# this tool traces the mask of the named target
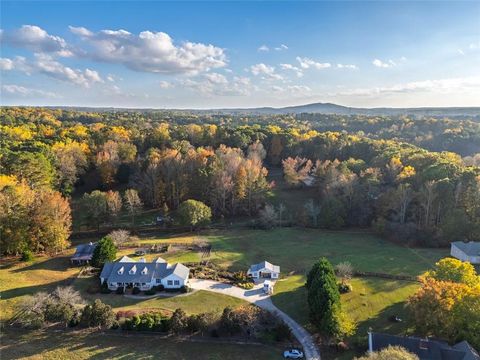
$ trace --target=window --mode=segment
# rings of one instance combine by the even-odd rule
[[[144,286],[147,284],[145,283],[140,284],[143,286]]]
[[[180,284],[179,280],[175,280],[174,283],[174,285],[180,285]]]
[[[173,286],[173,281],[172,280],[168,280],[167,283],[167,285],[171,286],[172,284]]]
[[[156,283],[158,284],[161,283],[161,279],[156,279]]]

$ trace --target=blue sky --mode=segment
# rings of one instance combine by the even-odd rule
[[[314,102],[333,102],[345,105],[370,107],[383,106],[480,106],[480,2],[403,2],[397,1],[369,2],[185,2],[121,1],[85,2],[1,1],[1,104],[103,106],[174,108],[285,106]]]

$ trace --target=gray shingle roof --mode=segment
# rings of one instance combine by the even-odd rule
[[[74,260],[87,260],[91,259],[92,256],[95,248],[97,244],[95,243],[89,243],[87,244],[82,244],[77,246],[76,249],[75,253],[71,259]]]
[[[180,263],[170,265],[165,262],[137,262],[133,260],[129,262],[125,261],[125,257],[120,260],[122,261],[106,263],[103,268],[100,277],[108,280],[108,282],[147,283],[152,281],[152,278],[161,279],[173,274],[178,276],[183,279],[188,279],[190,269]]]
[[[250,266],[250,270],[251,272],[255,272],[260,270],[263,269],[267,269],[273,272],[275,272],[279,273],[280,271],[280,267],[276,265],[274,265],[266,261],[263,261],[263,262],[256,264],[254,264]]]
[[[400,346],[417,355],[422,360],[480,360],[479,356],[467,342],[463,342],[453,346],[448,345],[448,343],[443,341],[410,336],[400,336],[378,333],[372,333],[372,343],[373,351],[377,351],[390,346]]]
[[[480,256],[480,242],[474,242],[472,241],[468,242],[458,241],[451,244],[453,244],[458,248],[463,251],[466,255],[471,256]]]

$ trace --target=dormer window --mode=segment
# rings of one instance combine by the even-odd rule
[[[148,271],[147,267],[144,267],[144,268],[141,272],[142,275],[146,275]]]
[[[137,269],[135,264],[130,270],[129,273],[131,275],[135,274]]]
[[[118,270],[118,274],[121,275],[124,273],[124,267],[123,266]]]

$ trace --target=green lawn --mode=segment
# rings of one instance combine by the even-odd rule
[[[311,229],[285,228],[278,228],[270,231],[256,230],[237,230],[212,232],[208,237],[213,247],[213,261],[228,266],[236,270],[246,270],[250,264],[264,260],[280,265],[283,275],[293,271],[302,274],[309,270],[315,261],[320,257],[325,256],[334,264],[348,260],[356,270],[382,272],[392,274],[417,275],[429,268],[439,259],[448,255],[448,251],[444,249],[411,249],[393,244],[367,232],[349,232],[345,231],[333,232]]]
[[[0,320],[8,319],[13,315],[15,306],[20,301],[26,296],[41,291],[52,292],[58,285],[65,285],[70,282],[73,278],[79,272],[79,268],[70,267],[69,259],[73,251],[71,250],[64,255],[56,257],[38,256],[33,261],[27,262],[20,262],[17,260],[7,260],[3,259],[0,264],[0,289],[1,295],[0,306],[1,310],[0,315]]]
[[[189,314],[195,314],[205,312],[214,312],[221,313],[226,306],[237,307],[248,303],[240,299],[216,293],[205,291],[197,291],[193,293],[185,295],[181,294],[171,297],[158,297],[150,299],[133,299],[113,293],[107,294],[88,294],[86,289],[99,279],[90,277],[88,278],[80,278],[76,279],[73,285],[75,289],[79,290],[85,300],[92,301],[95,299],[99,299],[110,305],[116,310],[132,310],[136,309],[141,310],[151,309],[152,310],[162,310],[168,312],[173,312],[176,308],[181,308]]]
[[[78,331],[63,333],[58,333],[39,331],[26,333],[11,330],[2,334],[0,347],[2,359],[26,359],[61,360],[66,359],[70,360],[91,359],[154,359],[187,360],[191,359],[202,360],[220,360],[227,359],[231,360],[250,359],[267,360],[280,358],[281,348],[263,345],[242,345],[223,343],[201,343],[175,339],[164,339],[154,335],[133,334],[129,335],[83,331]]]

